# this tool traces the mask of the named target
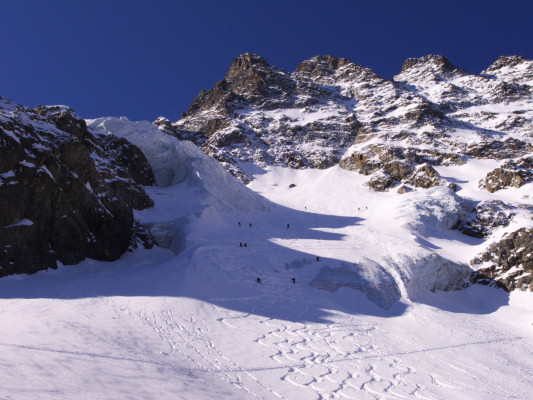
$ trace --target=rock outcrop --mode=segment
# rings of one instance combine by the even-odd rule
[[[508,160],[499,167],[488,173],[486,177],[479,182],[480,188],[486,189],[488,192],[493,193],[499,190],[510,187],[520,187],[529,182],[533,181],[533,156],[525,157],[516,160]]]
[[[512,205],[505,204],[503,201],[497,200],[488,200],[479,203],[472,212],[472,216],[461,224],[458,229],[468,236],[479,238],[487,237],[492,233],[495,228],[508,226],[516,213],[515,211],[516,207]]]
[[[471,279],[473,283],[492,285],[504,288],[509,291],[516,289],[533,291],[533,229],[522,228],[505,236],[500,241],[489,246],[487,250],[479,256],[472,260],[471,264],[478,269],[472,275]]]
[[[135,226],[132,208],[142,209],[154,205],[141,186],[153,184],[153,175],[150,167],[140,150],[125,140],[111,136],[94,136],[87,131],[86,123],[67,107],[62,106],[38,107],[33,110],[0,97],[0,240],[0,276],[16,273],[31,273],[48,268],[55,268],[58,262],[65,264],[75,264],[88,257],[100,260],[114,260],[121,256],[135,240],[134,233],[143,230]]]

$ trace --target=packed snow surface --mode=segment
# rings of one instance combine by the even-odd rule
[[[463,290],[443,291],[461,285],[466,271],[464,264],[485,247],[483,242],[450,229],[466,206],[461,195],[480,201],[485,194],[470,184],[472,177],[482,176],[494,166],[480,161],[467,167],[441,167],[439,172],[461,184],[457,195],[443,187],[404,194],[371,192],[364,184],[368,178],[336,167],[326,170],[294,170],[278,167],[263,169],[248,163],[241,166],[256,179],[246,188],[190,145],[164,136],[157,130],[116,119],[100,119],[89,124],[94,133],[121,135],[139,146],[153,166],[160,186],[145,188],[155,203],[154,208],[136,212],[136,218],[146,224],[167,248],[139,249],[110,264],[92,260],[28,276],[11,276],[0,280],[0,346],[2,350],[0,399],[165,399],[410,399],[484,399],[533,398],[533,299],[530,293],[505,291],[476,285]],[[518,198],[531,195],[527,188],[503,190],[499,196]],[[172,160],[177,154],[181,161],[174,164]]]

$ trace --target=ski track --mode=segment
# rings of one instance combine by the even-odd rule
[[[263,277],[268,283],[268,289],[255,296],[218,297],[209,299],[207,318],[200,319],[192,313],[183,314],[179,313],[179,304],[167,299],[157,308],[145,308],[132,312],[129,307],[113,305],[116,313],[124,312],[139,319],[143,324],[149,326],[170,349],[166,355],[170,360],[174,355],[187,359],[208,375],[213,376],[243,392],[250,398],[263,399],[293,399],[296,392],[298,399],[440,399],[447,393],[454,393],[453,399],[462,393],[475,392],[481,385],[499,398],[516,398],[516,394],[482,378],[455,358],[454,350],[462,347],[487,345],[521,338],[498,338],[458,343],[451,346],[424,348],[412,340],[388,330],[386,322],[376,318],[370,319],[337,311],[329,317],[330,323],[303,322],[310,308],[317,306],[305,291],[296,289],[288,292],[285,274],[263,272]],[[231,356],[224,351],[228,348],[224,342],[233,335],[243,339],[241,352],[249,348],[251,353],[262,352],[250,347],[261,346],[266,357],[253,366],[241,361],[240,355]],[[228,254],[234,246],[233,240],[209,246],[208,253],[203,254],[213,267],[216,263],[210,259],[211,253]],[[242,285],[242,279],[228,267],[217,265],[230,285]],[[262,303],[286,313],[285,319],[267,318],[261,311]],[[236,302],[249,305],[249,312],[235,311],[230,305]],[[202,268],[194,268],[194,274],[203,280],[211,279]],[[270,377],[265,378],[265,371],[269,371]]]
[[[164,354],[172,358],[174,352],[191,361],[202,371],[216,376],[225,382],[245,392],[253,398],[264,399],[265,397],[255,392],[270,394],[269,398],[275,398],[286,399],[274,390],[261,382],[251,373],[217,349],[216,345],[212,342],[213,332],[203,321],[197,321],[191,312],[187,317],[175,312],[174,307],[166,305],[157,312],[151,309],[139,310],[136,315],[144,324],[150,327],[169,348],[169,352]]]
[[[300,400],[363,399],[523,398],[531,393],[526,381],[533,379],[530,365],[519,359],[515,364],[506,359],[506,352],[516,342],[525,354],[533,354],[533,350],[526,338],[500,327],[501,321],[484,316],[448,312],[425,304],[416,304],[405,298],[406,309],[400,317],[374,311],[364,294],[351,289],[346,297],[350,302],[367,301],[361,305],[362,314],[350,313],[327,292],[310,288],[309,283],[325,265],[343,261],[357,263],[365,239],[381,246],[380,227],[341,226],[341,222],[322,228],[320,216],[303,213],[290,220],[290,231],[286,228],[287,216],[274,211],[266,217],[239,217],[242,226],[228,219],[214,234],[208,229],[210,236],[202,235],[203,226],[191,237],[185,267],[176,273],[172,266],[163,270],[174,281],[164,282],[162,295],[96,297],[89,300],[90,304],[80,303],[81,318],[62,321],[62,329],[77,338],[85,338],[99,345],[100,352],[72,350],[73,346],[67,348],[9,343],[0,343],[3,349],[54,355],[62,361],[71,357],[97,359],[111,363],[147,364],[171,377],[181,373],[185,382],[188,372],[206,386],[217,381],[214,390],[221,387],[234,389],[220,396],[225,399],[235,393],[242,394],[239,398]],[[101,323],[110,322],[111,327],[124,326],[122,333],[134,335],[127,340],[90,322],[90,310],[96,310],[95,315],[102,315]],[[383,253],[388,254],[401,249],[401,240],[388,236]],[[516,374],[511,384],[490,379],[491,367],[501,376]],[[484,356],[488,362],[484,371],[476,369]],[[66,286],[67,299],[74,295],[76,288]],[[323,214],[334,215],[330,208],[317,207]],[[425,336],[441,332],[442,336],[430,339]],[[99,307],[107,307],[109,320],[105,321],[106,314]],[[468,361],[468,350],[478,358]],[[290,277],[296,277],[298,284],[291,284]],[[238,242],[247,242],[247,248],[241,248]],[[256,284],[256,277],[261,277],[263,284]],[[513,383],[522,383],[522,387],[514,388]],[[175,284],[174,292],[165,290]],[[315,262],[316,254],[323,259]]]
[[[520,338],[499,338],[483,341],[474,341],[441,348],[425,349],[408,339],[389,332],[383,323],[366,321],[355,316],[338,312],[328,324],[296,322],[265,317],[255,314],[253,308],[249,313],[230,310],[220,305],[223,300],[232,301],[236,300],[261,302],[260,296],[236,299],[216,299],[219,304],[210,303],[210,320],[199,320],[193,313],[181,314],[165,300],[159,309],[146,308],[134,311],[127,305],[118,305],[115,300],[111,305],[116,314],[126,314],[152,329],[168,347],[168,352],[164,354],[170,361],[174,355],[187,359],[196,365],[199,370],[216,377],[242,391],[251,398],[262,399],[291,399],[291,393],[298,392],[298,399],[440,399],[449,389],[456,393],[477,389],[482,385],[501,398],[513,398],[517,394],[500,387],[496,384],[482,379],[467,367],[448,357],[442,352],[449,348],[457,348],[463,346],[474,346],[515,340]],[[260,346],[266,349],[270,361],[263,367],[247,367],[226,354],[217,344],[224,339],[223,330],[229,334],[244,335],[251,341],[247,346]],[[261,378],[262,369],[278,375],[279,383],[275,385]],[[424,356],[424,362],[413,363],[422,352]],[[294,306],[293,313],[302,313]]]
[[[391,371],[383,371],[372,363],[362,363],[355,359],[357,355],[362,353],[379,354],[373,344],[375,340],[372,333],[377,329],[373,326],[337,324],[329,324],[325,327],[309,324],[290,325],[284,322],[270,319],[260,322],[272,329],[266,334],[255,340],[256,343],[273,348],[273,354],[270,358],[280,364],[287,367],[286,372],[279,378],[283,381],[301,388],[314,395],[310,398],[322,399],[376,397],[376,398],[388,392],[392,387],[396,387],[403,381],[408,381],[404,376],[413,369],[407,367],[402,367],[397,359],[390,363]]]

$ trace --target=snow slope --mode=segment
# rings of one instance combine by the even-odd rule
[[[269,208],[260,198],[249,191],[240,183],[227,174],[220,164],[211,157],[207,156],[190,141],[181,141],[160,131],[157,127],[146,121],[131,122],[124,117],[120,118],[109,117],[92,120],[88,120],[88,126],[94,134],[113,134],[126,139],[140,148],[150,163],[158,186],[168,186],[186,181],[189,186],[196,187],[199,192],[203,193],[204,203],[215,207],[221,210],[237,210],[245,212],[252,212]]]
[[[239,199],[235,206],[224,190],[227,181],[202,179],[208,161],[186,144],[173,141],[164,145],[168,152],[182,153],[188,171],[170,185],[146,188],[156,207],[136,213],[136,218],[164,233],[169,249],[137,250],[110,264],[88,260],[78,265],[40,272],[31,276],[11,276],[0,280],[0,345],[2,349],[0,398],[75,399],[328,399],[335,398],[376,399],[420,398],[433,399],[533,398],[533,299],[531,294],[476,286],[457,292],[430,291],[453,283],[471,254],[484,246],[483,242],[449,230],[451,215],[461,208],[461,199],[443,187],[405,194],[371,192],[364,184],[366,177],[336,167],[326,170],[294,170],[277,167],[262,169],[250,164],[241,166],[256,179],[247,188],[236,181]],[[461,183],[490,166],[480,165],[476,168],[444,167],[438,172]],[[140,146],[150,162],[150,134],[112,128]],[[483,192],[463,182],[459,192],[478,200]],[[529,195],[528,186],[497,194],[501,196]],[[106,119],[102,133],[111,130]]]

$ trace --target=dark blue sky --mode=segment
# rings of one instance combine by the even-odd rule
[[[67,104],[83,117],[126,116],[133,120],[152,120],[161,114],[175,122],[202,88],[207,89],[223,77],[232,60],[242,52],[256,52],[271,64],[292,72],[299,62],[319,54],[332,54],[365,66],[388,78],[399,72],[405,58],[441,53],[456,65],[478,73],[502,55],[521,55],[533,59],[533,1],[404,0],[298,1],[221,0],[205,1],[112,0],[100,1],[40,1],[13,0],[2,2],[0,10],[0,95],[30,106],[41,104]]]

